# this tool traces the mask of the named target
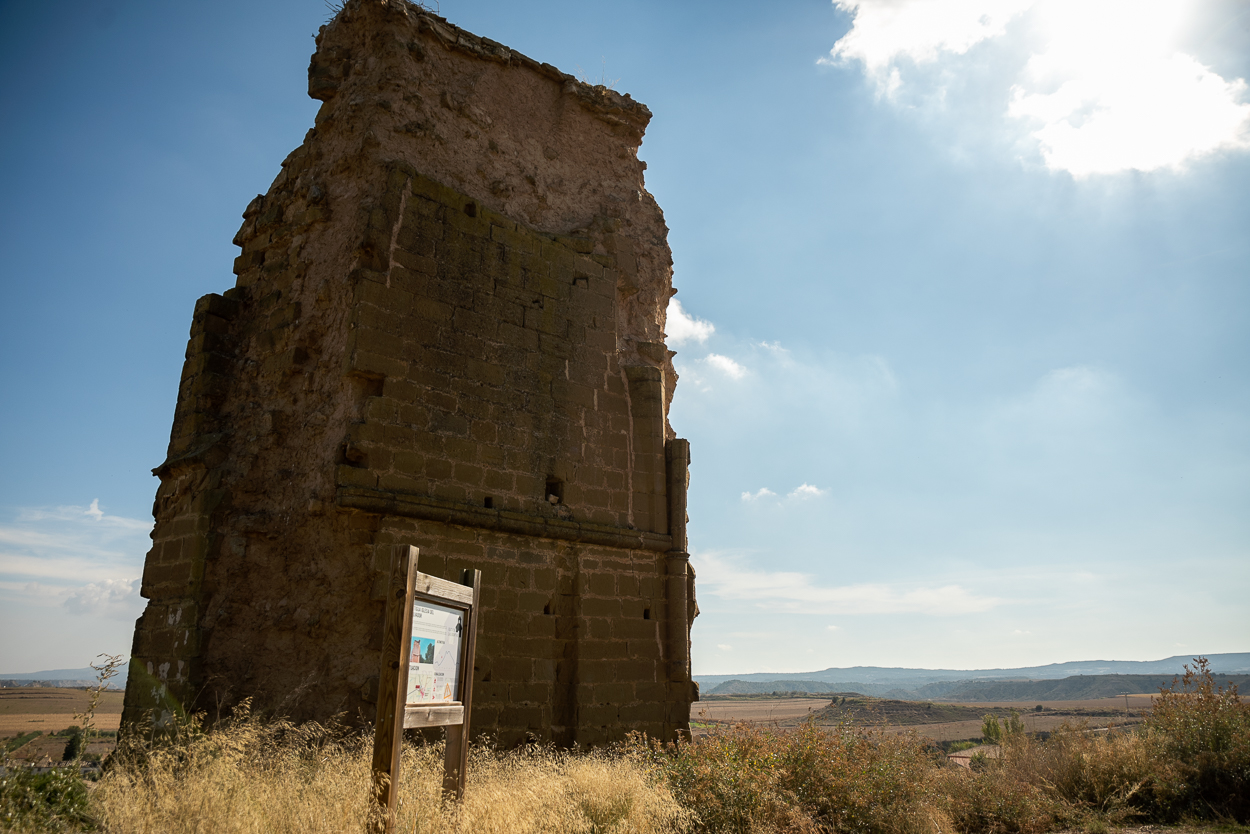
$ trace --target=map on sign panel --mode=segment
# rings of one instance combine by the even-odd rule
[[[406,704],[450,703],[457,700],[461,641],[464,615],[464,611],[419,601],[413,607],[411,644],[409,648],[409,670]]]

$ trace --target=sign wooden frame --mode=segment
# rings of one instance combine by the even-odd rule
[[[463,571],[460,584],[417,572],[419,548],[398,544],[393,549],[382,646],[372,771],[374,794],[382,815],[377,830],[391,834],[397,805],[403,728],[446,726],[447,732],[443,787],[444,794],[461,798],[464,791],[469,735],[469,722],[482,572],[472,569]],[[463,612],[457,687],[458,700],[445,704],[406,705],[414,605],[418,600]]]

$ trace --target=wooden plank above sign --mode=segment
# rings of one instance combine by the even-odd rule
[[[419,572],[416,574],[415,591],[420,594],[457,602],[467,606],[471,605],[473,601],[473,588]]]
[[[407,729],[462,724],[464,720],[464,706],[460,704],[453,705],[425,706],[406,706],[404,712],[403,727]]]

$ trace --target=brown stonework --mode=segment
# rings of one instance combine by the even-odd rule
[[[309,71],[309,94],[323,102],[314,127],[244,214],[235,287],[196,304],[167,460],[157,469],[156,525],[142,580],[147,607],[136,628],[124,721],[136,722],[150,709],[158,723],[182,708],[215,711],[244,697],[296,718],[373,720],[385,584],[393,544],[417,545],[423,572],[454,579],[468,566],[484,572],[472,729],[510,743],[529,737],[561,744],[606,742],[634,729],[667,739],[686,729],[697,690],[689,676],[689,625],[696,612],[684,530],[689,444],[673,437],[666,418],[676,381],[663,333],[672,269],[662,213],[645,189],[637,150],[651,113],[629,97],[583,83],[400,0],[352,0],[321,32]]]

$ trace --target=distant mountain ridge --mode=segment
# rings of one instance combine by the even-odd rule
[[[9,686],[28,686],[37,684],[58,687],[75,687],[92,686],[97,683],[98,672],[89,667],[74,669],[57,669],[26,673],[0,673],[0,685]],[[110,687],[125,689],[127,675],[127,664],[118,668],[117,673],[110,681]]]
[[[930,684],[966,681],[1055,680],[1076,676],[1109,675],[1162,675],[1168,678],[1182,673],[1184,665],[1193,663],[1194,656],[1182,655],[1154,661],[1077,661],[1029,667],[971,670],[897,668],[866,666],[831,668],[816,672],[784,673],[754,673],[731,675],[693,675],[705,693],[721,684],[733,680],[750,683],[795,681],[837,683],[839,691],[846,691],[851,683],[867,684],[876,689],[883,685],[888,688],[915,689]],[[1250,673],[1250,652],[1206,655],[1213,672],[1229,674]]]
[[[855,694],[907,701],[975,702],[1000,701],[1057,701],[1117,697],[1123,694],[1153,693],[1173,680],[1173,675],[1087,675],[1060,679],[995,681],[991,680],[950,681],[928,684],[912,689],[886,684],[871,684],[862,682],[768,681],[726,681],[702,693],[703,696],[732,695],[767,695],[775,692],[802,693],[824,696]],[[1242,691],[1250,691],[1250,674],[1214,673],[1215,682],[1220,686],[1235,685]]]

